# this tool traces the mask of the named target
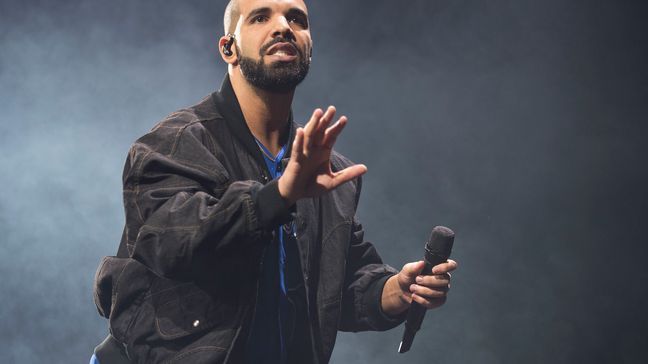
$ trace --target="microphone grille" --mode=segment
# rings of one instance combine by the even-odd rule
[[[426,250],[431,253],[436,254],[443,256],[449,256],[451,252],[454,240],[454,232],[450,229],[446,227],[442,226],[435,226],[432,231],[429,239],[426,245]]]

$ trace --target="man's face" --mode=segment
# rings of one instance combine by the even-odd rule
[[[301,0],[239,0],[239,6],[240,16],[238,20],[236,31],[236,43],[238,58],[242,73],[246,80],[256,87],[273,92],[288,92],[293,90],[307,75],[309,68],[312,43],[306,6]]]

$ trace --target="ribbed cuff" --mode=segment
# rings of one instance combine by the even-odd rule
[[[282,224],[289,222],[292,218],[291,213],[294,209],[293,206],[289,206],[286,200],[280,195],[278,187],[278,180],[273,180],[268,183],[259,189],[253,197],[257,208],[259,223],[261,227],[268,229],[272,229]]]

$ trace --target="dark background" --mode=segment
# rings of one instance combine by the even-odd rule
[[[359,216],[386,262],[398,268],[422,256],[423,243],[434,225],[447,225],[457,232],[453,256],[459,263],[447,305],[429,313],[410,353],[396,354],[403,327],[382,333],[339,334],[332,363],[648,363],[647,223],[648,5],[641,1],[420,0],[406,1],[326,1],[309,3],[315,49],[311,73],[298,91],[294,106],[295,118],[304,121],[314,108],[333,104],[351,120],[336,149],[368,167]],[[101,257],[115,253],[122,230],[121,171],[129,145],[169,112],[194,103],[218,87],[226,69],[216,52],[225,1],[1,1],[0,10],[0,363],[85,363],[106,332],[108,323],[97,315],[92,299],[93,274]]]

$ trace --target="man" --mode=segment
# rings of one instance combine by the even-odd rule
[[[360,193],[360,177],[368,169],[363,165],[355,165],[331,149],[348,120],[343,116],[335,120],[336,108],[316,109],[303,129],[292,122],[291,104],[295,88],[308,73],[312,48],[307,9],[302,0],[242,0],[229,2],[224,17],[225,34],[218,43],[222,57],[229,67],[221,89],[190,108],[173,113],[132,146],[124,169],[124,199],[127,221],[117,257],[105,257],[97,271],[95,297],[99,312],[110,320],[111,336],[95,351],[101,364],[118,361],[147,363],[168,362],[209,363],[328,363],[338,331],[385,330],[401,323],[412,299],[430,309],[443,304],[449,287],[450,273],[457,266],[453,260],[435,267],[432,275],[421,277],[422,262],[407,263],[399,273],[383,263],[373,246],[363,240],[363,229],[354,217]]]

